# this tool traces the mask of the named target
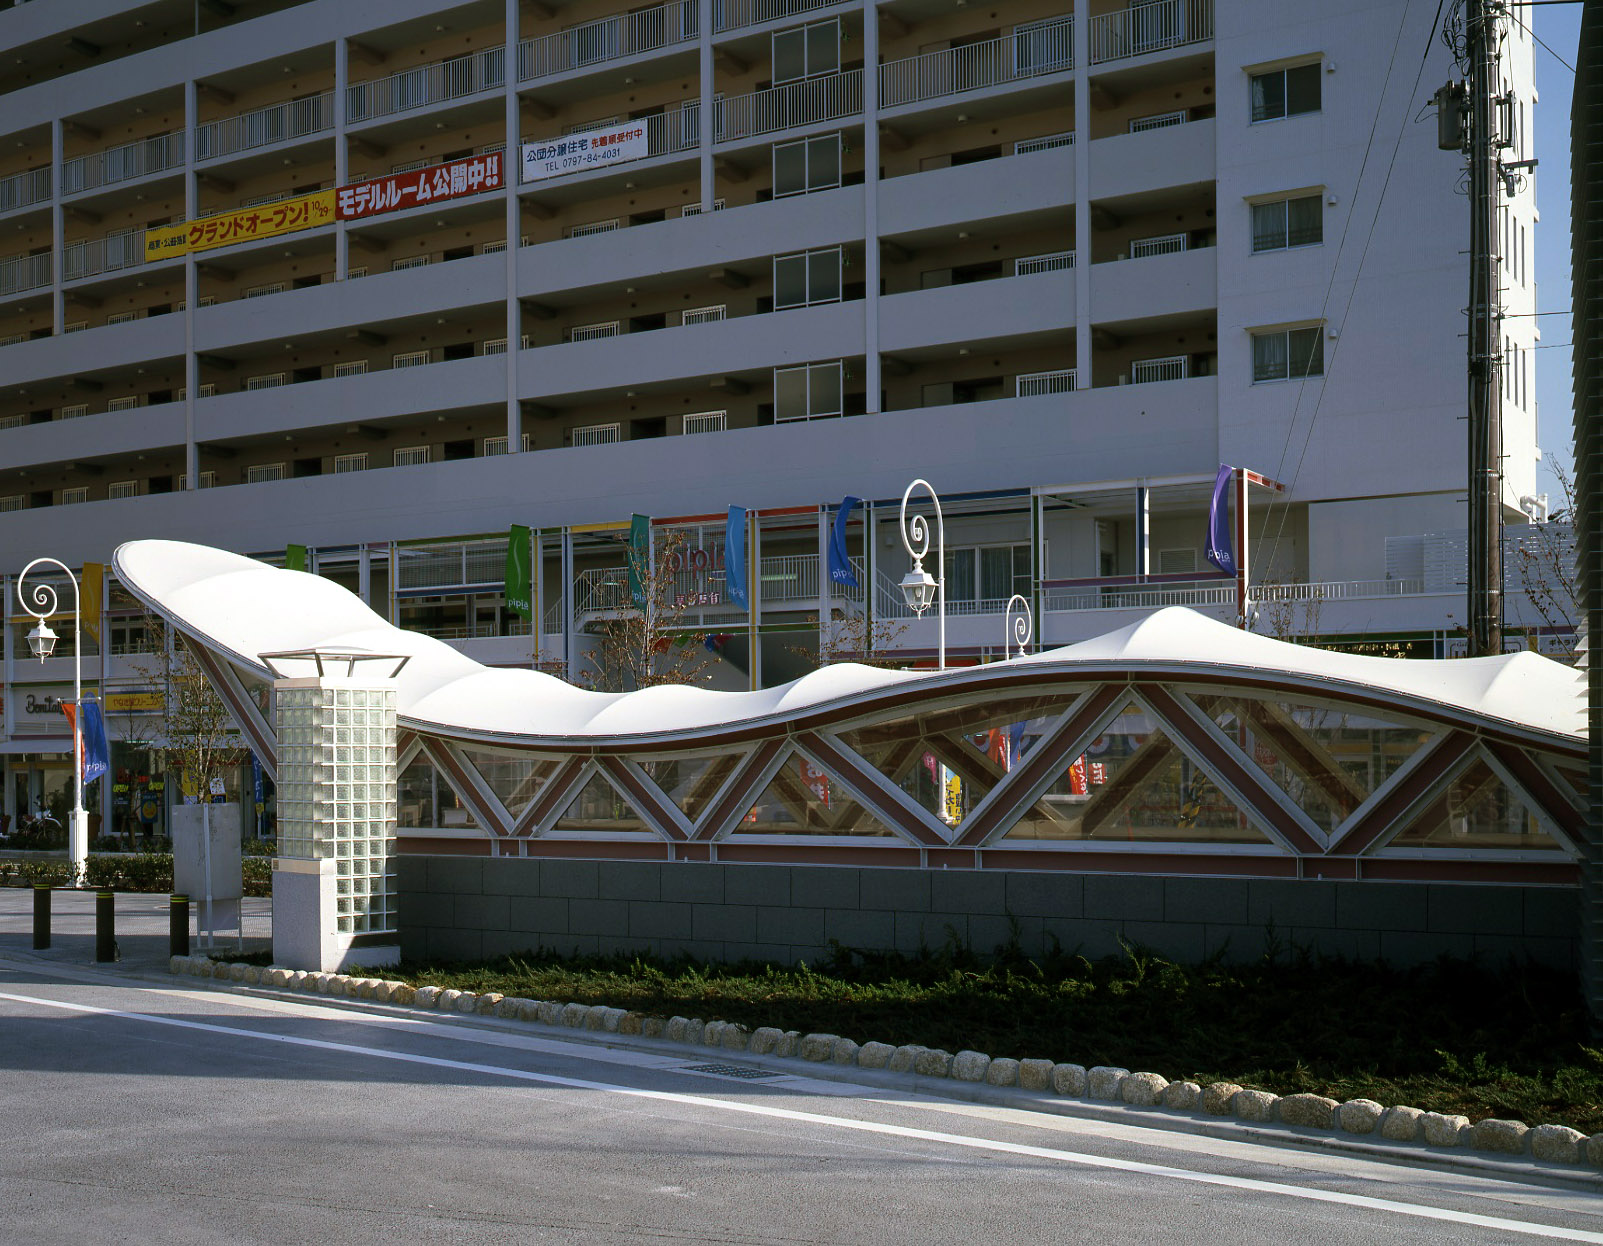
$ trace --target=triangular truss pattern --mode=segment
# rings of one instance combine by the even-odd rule
[[[971,823],[974,815],[993,791],[1002,785],[1077,700],[1073,695],[1057,694],[1000,701],[990,700],[846,728],[829,736],[884,780],[884,789],[897,791],[905,803],[923,812],[925,823],[947,838]]]
[[[865,837],[883,839],[899,836],[851,796],[843,782],[795,748],[790,748],[782,755],[763,788],[726,835]]]
[[[650,758],[629,765],[647,780],[665,802],[677,809],[692,826],[700,824],[750,755],[751,749],[731,749],[709,754],[686,757]]]
[[[588,769],[588,776],[573,796],[545,829],[545,833],[578,832],[589,834],[633,834],[657,838],[666,838],[639,810],[631,799],[612,783],[600,766],[592,764]]]
[[[479,826],[495,835],[510,835],[511,822],[493,791],[453,745],[441,739],[424,737],[422,741],[423,754],[433,763],[442,785],[448,786],[462,807]]]
[[[509,825],[517,823],[561,766],[561,759],[540,759],[524,753],[491,750],[464,744],[457,747],[466,764],[470,765],[499,803]]]
[[[397,797],[397,826],[406,828],[423,829],[435,828],[482,829],[481,825],[469,809],[463,807],[450,784],[440,773],[428,755],[419,746],[406,762],[398,766]]]
[[[1478,746],[1467,753],[1416,805],[1412,813],[1397,824],[1397,830],[1371,847],[1370,852],[1446,849],[1456,853],[1498,851],[1579,855],[1575,844],[1557,827],[1542,808],[1486,748]]]
[[[997,841],[1003,844],[1040,841],[1160,844],[1200,844],[1264,847],[1279,846],[1250,813],[1224,789],[1217,777],[1183,746],[1145,702],[1130,696],[1102,725],[1101,731],[1087,746],[1062,759],[1032,806]]]

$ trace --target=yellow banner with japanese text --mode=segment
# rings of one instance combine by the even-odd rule
[[[335,191],[329,190],[216,215],[176,225],[150,228],[145,231],[145,258],[147,262],[304,230],[331,223],[335,220]]]

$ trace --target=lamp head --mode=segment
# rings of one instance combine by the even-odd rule
[[[934,601],[937,587],[936,582],[920,564],[916,563],[914,567],[903,577],[900,586],[905,602],[916,614],[921,615]]]
[[[53,654],[58,637],[45,620],[41,619],[34,629],[28,633],[27,639],[32,653],[42,662]]]

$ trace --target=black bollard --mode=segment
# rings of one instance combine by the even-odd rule
[[[189,901],[187,894],[175,893],[170,896],[170,956],[188,956],[190,952]]]
[[[48,884],[35,883],[34,888],[34,918],[33,949],[38,950],[50,949],[51,944],[51,890]]]
[[[95,910],[96,926],[95,959],[98,964],[118,960],[115,936],[115,892],[108,891],[97,891]]]

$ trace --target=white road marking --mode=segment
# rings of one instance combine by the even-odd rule
[[[1551,1239],[1603,1244],[1603,1233],[1540,1224],[1335,1191],[1323,1190],[945,1132],[833,1116],[766,1105],[645,1089],[500,1066],[214,1024],[2,992],[0,1000],[260,1041],[642,1099],[1003,1154],[1338,1205]]]

